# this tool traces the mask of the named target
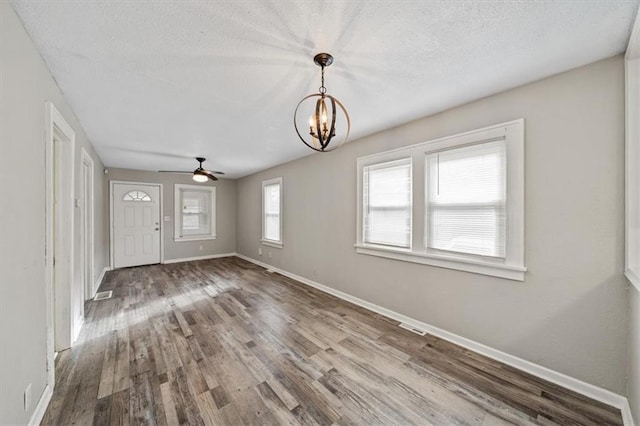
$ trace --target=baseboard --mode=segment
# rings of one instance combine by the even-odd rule
[[[558,385],[614,407],[620,409],[625,426],[634,426],[628,401],[626,397],[542,366],[455,334],[412,318],[324,285],[238,253],[237,257],[281,274],[302,283],[339,298],[399,322],[408,324],[435,336],[531,374]]]
[[[171,259],[167,259],[162,262],[164,264],[178,263],[191,261],[211,259],[236,256],[236,253],[224,253],[220,254],[208,255],[192,257],[184,258]]]
[[[40,424],[43,418],[52,397],[53,391],[51,384],[47,384],[40,398],[28,423],[29,426],[36,426]]]
[[[91,296],[91,298],[95,297],[95,295],[97,292],[103,280],[106,273],[107,272],[111,270],[111,268],[107,266],[105,266],[102,270],[100,274],[97,278],[94,284],[93,289],[93,293]]]
[[[625,397],[625,402],[621,409],[623,424],[626,426],[635,426],[634,420],[628,400]]]
[[[640,277],[628,268],[625,272],[625,275],[632,285],[632,286],[635,290],[640,292]]]

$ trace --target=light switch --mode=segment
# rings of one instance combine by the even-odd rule
[[[164,219],[165,222],[169,222],[171,221],[171,217],[169,216],[165,216]]]
[[[79,198],[75,198],[75,207],[80,207],[80,200]]]

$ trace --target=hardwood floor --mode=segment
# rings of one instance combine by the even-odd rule
[[[66,425],[201,424],[350,424],[493,425],[516,424],[623,424],[619,411],[429,335],[422,337],[401,329],[394,321],[345,302],[235,257],[212,260],[131,268],[109,272],[100,290],[113,290],[113,299],[87,302],[87,315],[80,339],[73,348],[59,354],[56,366],[56,388],[42,423]]]

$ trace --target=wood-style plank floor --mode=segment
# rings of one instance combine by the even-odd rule
[[[422,337],[399,328],[396,322],[335,298],[235,257],[213,260],[122,269],[108,273],[100,290],[114,290],[113,299],[87,302],[85,324],[75,347],[59,354],[56,366],[56,388],[42,424],[81,425],[275,424],[442,425],[567,424],[622,425],[619,411],[429,335]]]

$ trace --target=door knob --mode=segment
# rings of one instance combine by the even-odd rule
[[[158,231],[160,229],[157,227],[156,226],[155,231]]]

